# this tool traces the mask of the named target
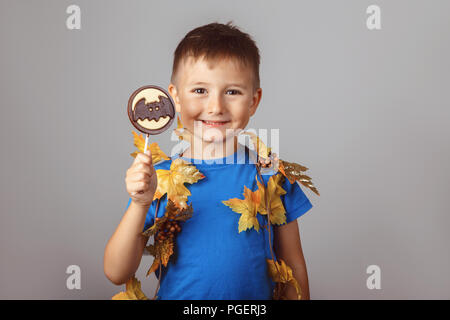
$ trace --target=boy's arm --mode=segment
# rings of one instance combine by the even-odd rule
[[[146,245],[149,238],[141,234],[144,227],[146,214],[150,206],[144,206],[137,204],[132,201],[114,233],[109,240],[106,246],[104,256],[104,273],[110,281],[117,285],[123,284],[134,275],[139,266]]]
[[[138,153],[133,163],[127,171],[125,180],[127,191],[132,199],[128,208],[114,233],[109,240],[106,246],[104,256],[104,273],[110,281],[117,285],[123,284],[134,275],[139,266],[148,238],[142,234],[147,213],[151,205],[157,186],[157,175],[152,163],[152,156],[149,148],[146,153]]]
[[[283,260],[293,271],[293,275],[299,284],[301,289],[301,300],[310,300],[308,279],[306,265],[302,250],[298,224],[296,219],[287,224],[279,226],[274,226],[274,249],[276,257]],[[295,288],[291,285],[286,285],[285,294],[286,298],[292,300],[297,300],[297,296]]]

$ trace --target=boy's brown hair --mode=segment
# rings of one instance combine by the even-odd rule
[[[188,32],[178,45],[174,53],[173,69],[171,78],[172,84],[174,82],[177,70],[181,61],[191,55],[196,60],[203,56],[208,61],[212,61],[219,58],[232,58],[236,59],[244,65],[250,65],[253,70],[254,78],[254,89],[260,88],[260,82],[259,72],[260,58],[259,51],[254,41],[248,34],[241,31],[229,21],[226,25],[215,22],[198,27]]]

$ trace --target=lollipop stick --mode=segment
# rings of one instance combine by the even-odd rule
[[[144,153],[146,153],[148,145],[149,134],[146,135],[144,150]]]
[[[148,147],[148,143],[149,135],[148,133],[146,136],[144,148],[144,153],[146,153]],[[133,192],[133,195],[145,193],[143,191],[139,191],[137,192]]]
[[[148,145],[149,135],[150,134],[146,134],[146,136],[144,148],[144,153],[146,153]],[[145,193],[142,191],[137,192],[140,194]]]

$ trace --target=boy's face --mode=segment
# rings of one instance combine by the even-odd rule
[[[201,58],[195,61],[191,56],[182,61],[177,72],[175,84],[171,83],[168,89],[175,103],[176,111],[180,113],[181,121],[186,129],[194,135],[194,139],[200,139],[206,142],[222,142],[235,135],[246,127],[250,118],[255,112],[260,101],[262,92],[261,88],[254,89],[254,82],[252,68],[241,65],[238,61],[229,59],[218,59],[212,63]],[[207,121],[215,121],[219,123],[211,124]],[[234,129],[227,133],[226,129]],[[195,131],[193,126],[197,126]]]

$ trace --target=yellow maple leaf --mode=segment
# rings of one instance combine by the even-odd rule
[[[184,185],[184,183],[188,183],[192,184],[205,177],[194,165],[179,158],[173,160],[169,170],[160,169],[156,170],[158,183],[157,189],[155,193],[154,200],[159,199],[167,193],[168,199],[172,200],[178,207],[186,208],[187,197],[191,195],[190,191]]]
[[[301,298],[301,289],[296,279],[294,278],[292,270],[283,260],[279,259],[281,263],[275,262],[271,259],[266,259],[267,264],[269,273],[271,278],[274,282],[278,282],[282,283],[289,284],[295,287],[297,295],[298,300],[302,299]]]
[[[170,158],[160,149],[159,145],[155,142],[154,142],[150,144],[149,148],[151,152],[152,158],[152,163],[155,164],[163,160],[170,160]],[[138,151],[136,151],[130,154],[131,156],[135,158],[136,157],[138,152],[144,152],[145,143],[145,139],[142,135],[138,135],[137,133],[133,131],[134,140],[134,144],[138,149]]]
[[[295,181],[299,181],[303,185],[311,190],[319,196],[320,196],[318,191],[313,184],[310,177],[302,173],[308,170],[308,168],[299,164],[291,162],[284,161],[280,159],[279,162],[278,171],[282,173],[289,181],[292,185]]]
[[[251,140],[256,151],[259,156],[265,159],[269,158],[269,157],[271,153],[271,148],[268,148],[263,142],[255,133],[249,131],[245,131],[240,134],[245,134],[250,136]]]
[[[129,279],[126,283],[126,291],[118,293],[112,297],[112,300],[148,300],[148,299],[142,291],[141,288],[141,284],[134,275],[133,277]]]
[[[256,216],[257,214],[257,209],[261,201],[261,197],[260,190],[252,191],[244,185],[244,199],[235,198],[223,201],[221,202],[229,207],[234,211],[241,214],[239,221],[238,232],[244,231],[253,227],[259,232],[259,223]]]
[[[277,174],[270,177],[266,188],[267,192],[267,200],[271,210],[270,219],[270,223],[280,225],[286,223],[286,212],[284,207],[280,196],[287,193],[282,187],[282,184],[284,180],[284,176],[281,174]],[[266,215],[267,211],[264,195],[265,194],[264,187],[260,181],[255,177],[261,194],[261,201],[258,210],[259,214]]]

